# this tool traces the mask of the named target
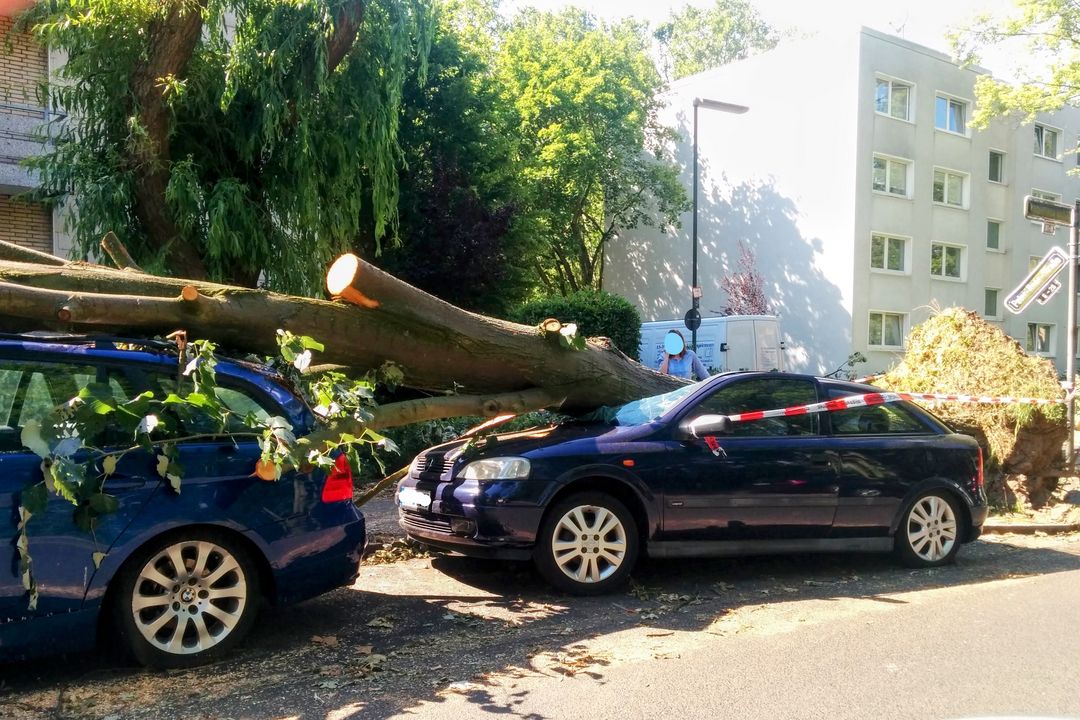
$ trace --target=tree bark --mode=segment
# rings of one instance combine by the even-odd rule
[[[556,405],[571,411],[616,404],[679,387],[684,381],[656,373],[622,354],[604,339],[589,340],[584,351],[572,351],[559,344],[558,333],[546,335],[537,329],[463,311],[399,280],[362,261],[356,286],[380,305],[374,309],[187,279],[167,278],[76,262],[51,265],[0,260],[0,330],[25,330],[28,325],[76,331],[164,334],[183,328],[190,337],[210,339],[229,349],[266,354],[276,354],[275,331],[280,328],[314,337],[326,345],[315,361],[366,370],[391,362],[403,369],[406,386],[460,396],[454,399],[432,399],[394,410],[380,425],[467,414],[491,414]],[[198,292],[193,300],[181,296],[187,285]]]
[[[364,4],[363,0],[343,0],[338,8],[333,12],[334,24],[334,32],[327,42],[327,62],[328,72],[333,72],[344,59],[354,45],[363,17]]]
[[[166,81],[182,77],[202,31],[202,14],[206,6],[206,0],[168,0],[168,11],[150,23],[147,29],[148,59],[133,70],[130,84],[136,112],[145,137],[132,145],[130,160],[137,176],[134,188],[136,216],[153,244],[165,249],[167,264],[176,274],[205,279],[207,271],[198,249],[183,240],[166,204],[165,195],[170,175],[171,155],[170,146],[171,114],[166,102]]]

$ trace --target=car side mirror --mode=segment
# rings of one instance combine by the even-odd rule
[[[732,421],[725,415],[702,415],[695,418],[685,420],[680,423],[679,427],[681,439],[687,440],[701,438],[708,435],[723,435],[731,433]]]

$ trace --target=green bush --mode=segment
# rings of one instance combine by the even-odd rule
[[[568,296],[551,296],[527,302],[512,312],[510,319],[526,325],[536,325],[546,318],[555,318],[564,323],[576,323],[580,334],[587,337],[604,336],[610,338],[618,349],[633,358],[637,357],[640,341],[641,318],[635,307],[625,299],[604,291],[583,290]]]

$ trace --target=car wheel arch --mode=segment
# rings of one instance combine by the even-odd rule
[[[257,568],[261,600],[275,605],[277,590],[273,570],[262,548],[243,532],[229,526],[211,523],[196,523],[168,529],[142,538],[140,542],[130,550],[108,579],[106,589],[100,606],[98,634],[100,638],[110,619],[110,609],[116,600],[117,585],[115,581],[147,545],[167,539],[175,538],[180,539],[197,531],[209,531],[223,536],[235,541],[245,549]]]
[[[654,532],[656,524],[648,511],[646,501],[634,487],[624,479],[594,474],[577,478],[571,481],[561,484],[551,496],[545,499],[544,506],[549,509],[557,504],[563,499],[571,495],[589,492],[605,493],[620,501],[631,513],[637,525],[640,543],[643,548]]]
[[[942,477],[934,477],[926,480],[911,488],[902,501],[897,512],[892,521],[890,529],[890,535],[895,536],[908,512],[918,498],[933,490],[940,490],[949,494],[959,510],[962,531],[960,534],[961,542],[965,542],[971,535],[973,522],[970,504],[962,490],[954,482]]]

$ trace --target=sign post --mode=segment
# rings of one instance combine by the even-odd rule
[[[1066,331],[1066,378],[1068,435],[1067,470],[1072,473],[1075,460],[1074,434],[1075,430],[1075,403],[1073,393],[1075,385],[1076,364],[1077,275],[1078,244],[1080,244],[1080,199],[1071,206],[1026,196],[1024,202],[1024,215],[1029,219],[1041,221],[1046,232],[1047,228],[1065,225],[1070,228],[1067,256],[1063,264],[1058,264],[1056,270],[1049,269],[1061,259],[1047,262],[1055,250],[1060,254],[1060,247],[1051,251],[1006,300],[1006,306],[1016,314],[1034,298],[1044,304],[1060,286],[1054,278],[1063,267],[1067,269],[1067,289],[1068,293]],[[1009,304],[1011,299],[1019,309],[1014,309]],[[1036,278],[1041,267],[1044,273]]]

